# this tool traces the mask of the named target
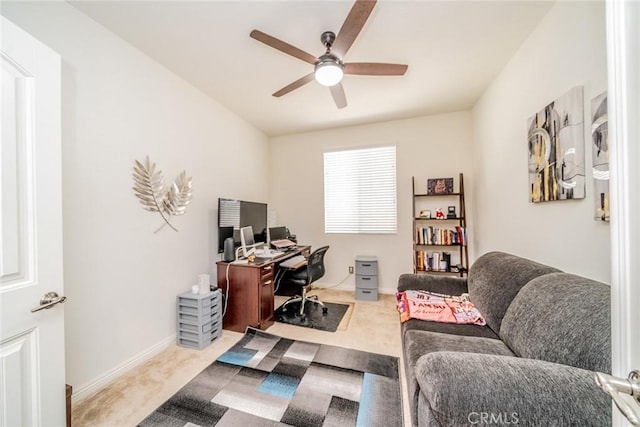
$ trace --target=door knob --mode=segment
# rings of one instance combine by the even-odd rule
[[[640,372],[635,370],[629,373],[628,379],[624,379],[597,372],[595,374],[596,383],[606,392],[611,396],[619,410],[623,413],[630,423],[635,426],[640,426],[640,411],[632,406],[622,398],[620,394],[626,394],[632,396],[637,404],[640,405]]]
[[[43,309],[48,309],[55,305],[59,303],[64,303],[67,297],[63,296],[60,296],[55,292],[52,291],[45,294],[40,301],[40,305],[31,309],[31,312],[35,312],[39,311]]]

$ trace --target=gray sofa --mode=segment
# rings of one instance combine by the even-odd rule
[[[593,371],[610,373],[610,286],[506,253],[491,252],[479,257],[469,270],[468,278],[426,275],[404,274],[399,278],[398,291],[423,290],[452,295],[468,292],[471,300],[485,317],[487,326],[440,323],[412,319],[404,322],[401,328],[405,369],[413,426],[519,425],[534,426],[605,426],[611,424],[611,400],[595,383]]]

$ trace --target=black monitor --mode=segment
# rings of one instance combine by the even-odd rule
[[[270,241],[276,240],[287,239],[289,236],[289,232],[286,226],[279,226],[277,227],[270,227],[269,230],[269,237]]]
[[[240,201],[240,222],[239,227],[253,226],[254,240],[257,242],[266,242],[267,222],[267,204],[263,203],[244,201]]]
[[[262,242],[266,241],[267,222],[267,203],[252,202],[233,199],[219,198],[218,203],[218,253],[224,252],[224,240],[229,237],[233,237],[234,241],[234,247],[239,247],[241,244],[240,228],[248,226],[252,226],[254,233],[254,241],[258,242]]]

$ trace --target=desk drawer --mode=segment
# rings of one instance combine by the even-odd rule
[[[263,282],[273,277],[274,271],[274,265],[271,263],[260,268],[260,281]]]
[[[371,276],[356,274],[356,288],[378,289],[378,276]]]

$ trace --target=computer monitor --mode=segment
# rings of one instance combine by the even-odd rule
[[[244,258],[250,254],[249,249],[250,249],[255,247],[255,243],[253,231],[253,226],[245,226],[240,229],[241,245]]]
[[[258,242],[265,241],[267,230],[267,203],[262,203],[237,200],[233,199],[218,198],[218,252],[222,253],[224,249],[224,241],[227,237],[233,237],[234,241],[234,247],[238,248],[241,244],[240,233],[240,228],[246,226],[252,226],[254,231],[254,240]],[[229,227],[231,227],[231,236],[229,234]]]
[[[269,237],[270,241],[285,239],[289,238],[289,233],[287,227],[283,226],[280,226],[276,227],[270,227],[269,230]]]
[[[253,227],[249,225],[240,229],[240,245],[242,248],[242,256],[246,257],[250,255],[253,251],[249,250],[255,248],[256,246],[265,244],[262,242],[256,243],[253,232]]]

